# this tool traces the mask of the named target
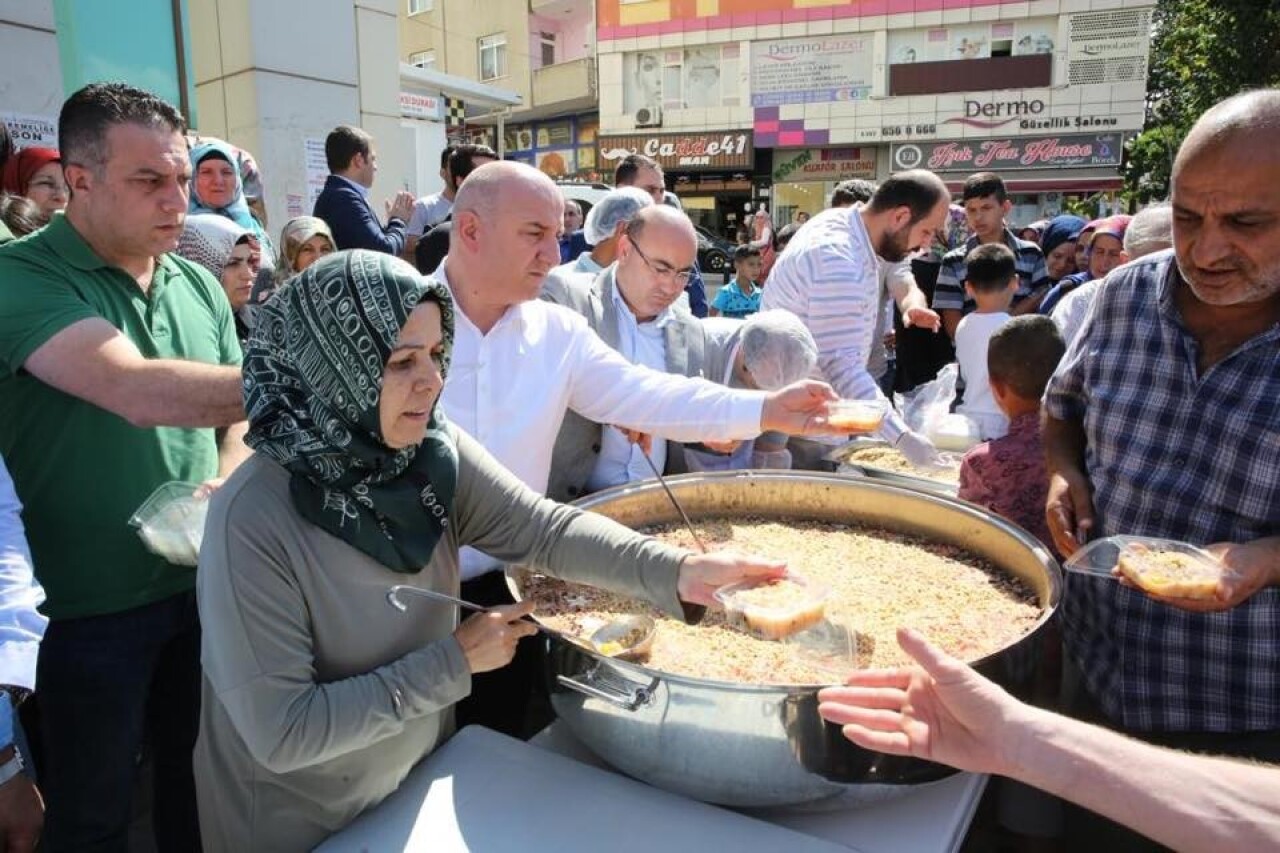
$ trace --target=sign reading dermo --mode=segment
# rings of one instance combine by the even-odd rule
[[[752,42],[750,77],[752,106],[762,107],[807,103],[817,103],[866,99],[870,95],[873,70],[873,34],[847,34],[775,41]]]

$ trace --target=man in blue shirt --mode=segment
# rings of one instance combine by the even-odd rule
[[[394,200],[386,203],[387,224],[382,225],[367,197],[377,170],[377,156],[372,137],[360,128],[342,125],[329,132],[325,145],[326,160],[331,173],[314,207],[313,215],[324,220],[329,226],[339,250],[359,248],[399,255],[404,250],[406,239],[406,224],[413,212],[414,196],[407,191],[398,192]]]

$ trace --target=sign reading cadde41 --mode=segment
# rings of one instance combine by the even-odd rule
[[[722,171],[728,169],[751,169],[754,151],[752,132],[745,130],[699,133],[639,134],[599,137],[598,142],[600,160],[611,167],[630,154],[643,154],[656,160],[665,171]]]

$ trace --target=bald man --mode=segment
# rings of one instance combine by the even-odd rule
[[[676,376],[633,364],[604,343],[577,313],[538,299],[546,275],[559,261],[558,235],[563,223],[563,200],[557,187],[541,172],[516,162],[497,162],[480,167],[465,180],[456,195],[448,256],[433,275],[451,289],[456,305],[456,329],[451,372],[441,397],[447,416],[481,442],[501,462],[533,489],[546,492],[554,442],[568,410],[590,419],[679,440],[751,438],[766,428],[798,433],[825,429],[821,414],[833,393],[822,383],[800,383],[772,393],[729,390],[712,382]],[[525,708],[536,672],[523,651],[512,668],[474,678],[472,695],[459,706],[459,724],[478,722],[511,734],[525,734]],[[463,598],[482,604],[510,601],[496,560],[465,548],[461,557]]]
[[[663,205],[641,208],[627,223],[617,243],[617,259],[589,284],[575,282],[544,296],[579,313],[604,342],[632,362],[676,375],[704,377],[707,357],[707,339],[702,324],[679,299],[686,286],[697,253],[697,236],[688,218],[678,210]],[[641,445],[633,444],[623,432],[604,423],[570,413],[562,425],[553,456],[548,495],[558,500],[568,500],[610,487],[653,477]],[[650,457],[656,467],[668,474],[686,473],[681,445],[659,439],[652,443]]]
[[[1080,678],[1070,713],[1098,718],[1147,739],[1190,749],[1280,762],[1280,491],[1280,263],[1280,91],[1264,90],[1238,95],[1215,106],[1199,120],[1178,151],[1172,176],[1173,252],[1158,252],[1113,271],[1099,290],[1092,310],[1050,384],[1044,402],[1044,434],[1050,479],[1046,518],[1058,549],[1068,556],[1089,540],[1120,533],[1167,538],[1203,546],[1228,570],[1210,596],[1169,598],[1101,578],[1075,577],[1063,606],[1065,650]],[[1145,849],[1135,843],[1098,849]]]

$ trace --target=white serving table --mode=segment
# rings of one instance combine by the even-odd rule
[[[406,851],[501,853],[508,851],[554,851],[558,853],[703,853],[712,849],[741,853],[949,853],[959,847],[985,785],[986,777],[964,773],[864,809],[822,813],[787,810],[743,812],[712,806],[660,790],[612,771],[570,735],[561,723],[555,723],[527,744],[480,727],[467,727],[415,768],[397,792],[316,849],[322,853]]]

